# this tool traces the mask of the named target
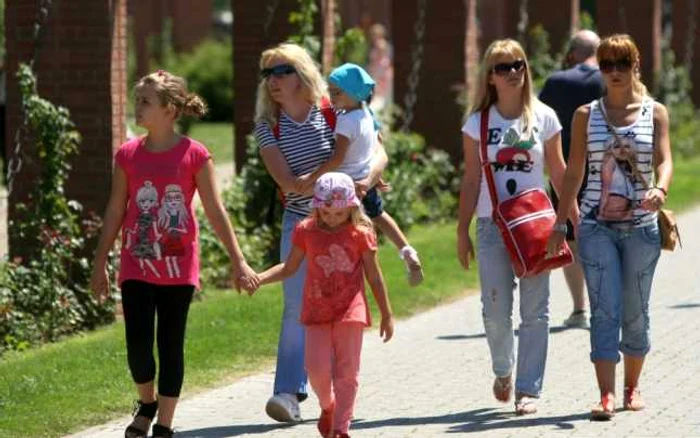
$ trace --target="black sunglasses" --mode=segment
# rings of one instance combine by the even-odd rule
[[[626,73],[630,71],[632,67],[632,61],[628,58],[625,58],[616,60],[604,59],[599,62],[599,66],[600,70],[604,73],[610,73],[616,70],[622,73]]]
[[[282,64],[270,68],[266,68],[262,69],[261,73],[261,77],[265,79],[271,76],[278,78],[291,74],[296,73],[296,69],[292,65],[286,64]]]
[[[525,69],[526,64],[524,60],[520,59],[510,63],[500,63],[495,65],[492,69],[494,73],[500,76],[505,76],[509,74],[513,70],[516,72],[520,72]]]

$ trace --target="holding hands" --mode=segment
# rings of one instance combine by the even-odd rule
[[[234,286],[240,294],[242,287],[250,296],[260,287],[260,280],[256,272],[245,262],[239,264],[234,263],[232,266],[232,274],[234,281]]]

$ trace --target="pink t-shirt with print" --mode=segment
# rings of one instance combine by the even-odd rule
[[[145,137],[124,143],[116,152],[115,161],[126,174],[128,186],[127,210],[122,225],[122,243],[119,281],[136,280],[163,285],[192,285],[199,289],[198,225],[192,207],[192,199],[196,189],[196,175],[211,157],[205,146],[185,136],[169,150],[156,153],[148,151],[144,145]]]
[[[359,322],[369,326],[371,322],[365,291],[364,272],[362,260],[362,254],[368,251],[376,251],[377,247],[375,233],[369,228],[350,225],[333,232],[325,230],[317,226],[315,219],[309,218],[300,222],[296,227],[292,236],[292,242],[305,253],[307,264],[307,273],[305,281],[303,302],[300,321],[307,325],[335,322]]]

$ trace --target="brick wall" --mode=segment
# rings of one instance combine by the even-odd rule
[[[662,9],[661,0],[621,0],[613,2],[609,0],[597,0],[596,7],[596,21],[600,35],[604,37],[614,33],[628,33],[633,37],[641,53],[642,80],[652,93],[653,91],[655,74],[659,72],[661,64],[661,15]]]
[[[251,133],[253,125],[256,93],[259,80],[259,58],[264,49],[284,41],[294,30],[287,20],[290,12],[297,9],[296,3],[289,1],[280,1],[277,8],[270,17],[266,9],[260,6],[260,2],[255,0],[232,0],[232,8],[234,15],[233,37],[234,45],[234,70],[235,74],[234,89],[235,160],[238,171],[246,160],[246,136]],[[264,31],[266,20],[270,18],[267,35]]]
[[[465,86],[465,43],[467,32],[467,6],[465,0],[442,0],[439,6],[431,2],[427,2],[423,47],[424,51],[420,72],[420,81],[417,89],[418,98],[413,111],[414,117],[409,129],[423,134],[429,146],[445,150],[457,161],[461,155],[461,137],[459,133],[462,120],[462,110],[457,101],[458,88]],[[418,14],[416,3],[403,0],[392,0],[394,56],[395,68],[394,95],[395,101],[399,106],[404,107],[404,98],[408,91],[407,80],[412,68],[412,54],[415,37],[414,25]]]
[[[672,7],[672,24],[673,28],[672,41],[672,48],[676,56],[676,64],[683,64],[685,61],[687,44],[692,43],[692,51],[690,77],[691,81],[694,86],[691,92],[694,104],[700,106],[700,2],[696,2],[695,11],[694,15],[685,2],[674,1]],[[691,39],[689,24],[693,20],[695,29],[694,34]]]
[[[110,187],[113,150],[124,138],[124,107],[125,45],[125,0],[73,0],[69,2],[54,2],[43,36],[43,42],[35,66],[40,94],[55,104],[67,107],[83,138],[79,156],[74,158],[67,188],[68,196],[81,202],[87,211],[93,210],[101,214],[105,208]],[[7,86],[7,128],[6,139],[9,145],[20,122],[20,96],[17,82],[14,76],[19,62],[27,61],[33,49],[33,30],[37,2],[33,0],[15,0],[6,4],[6,28],[8,81]],[[34,188],[38,174],[38,162],[31,144],[23,144],[22,157],[25,164],[15,182],[14,189],[9,198],[11,220],[16,212],[12,207],[15,203],[26,201],[28,193]],[[10,241],[10,251],[21,246],[21,242]],[[8,150],[8,157],[12,156],[12,151]]]

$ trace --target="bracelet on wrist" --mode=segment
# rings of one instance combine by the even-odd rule
[[[663,196],[667,196],[667,190],[662,187],[658,186],[654,186],[654,188],[660,191],[665,195]]]

